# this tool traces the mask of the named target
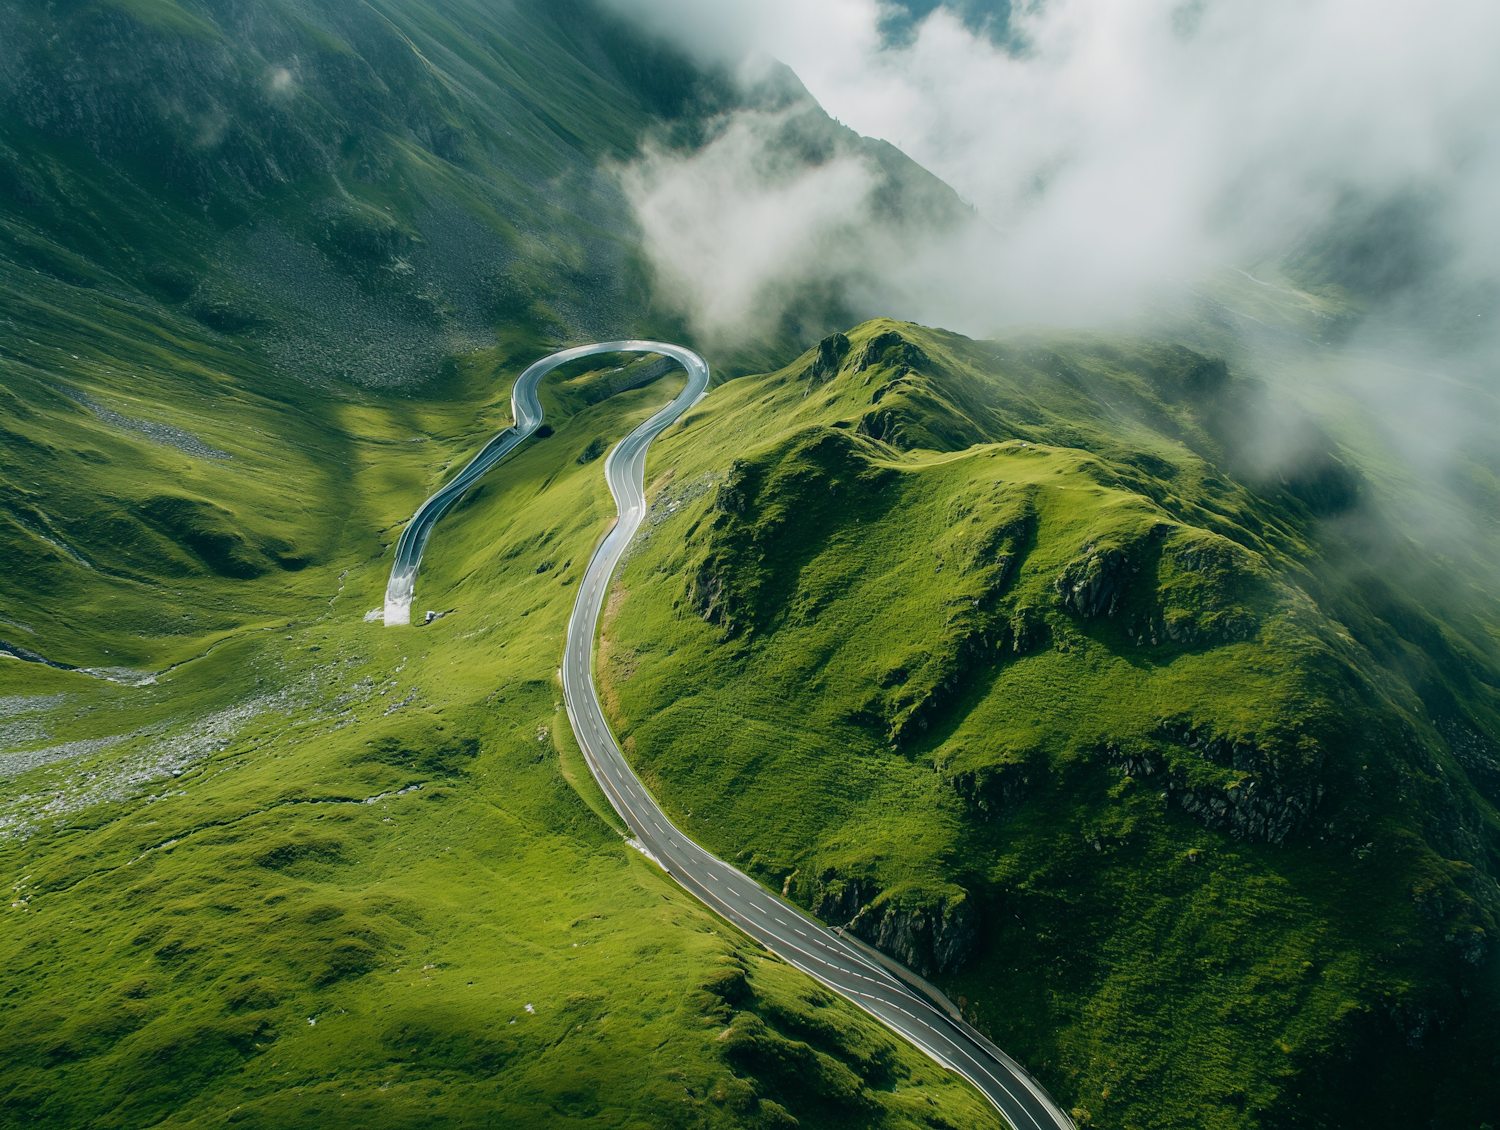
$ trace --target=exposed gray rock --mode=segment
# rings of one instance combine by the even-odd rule
[[[810,373],[811,383],[814,387],[826,382],[838,373],[840,366],[851,348],[849,340],[842,332],[835,332],[822,339],[819,343],[816,357]]]
[[[1091,544],[1084,547],[1082,556],[1067,565],[1054,584],[1065,608],[1084,618],[1113,616],[1121,607],[1128,582],[1133,572],[1131,562],[1124,551],[1116,547],[1097,548]]]
[[[1318,795],[1309,789],[1290,789],[1278,784],[1268,784],[1254,778],[1248,778],[1223,790],[1193,789],[1176,789],[1176,798],[1181,807],[1210,829],[1228,829],[1235,838],[1281,844],[1305,822],[1316,806]]]
[[[979,936],[977,915],[965,897],[961,895],[925,907],[903,908],[892,902],[877,901],[866,905],[846,927],[874,946],[924,977],[957,970],[976,948]]]
[[[1500,749],[1484,735],[1461,721],[1452,718],[1439,721],[1436,726],[1447,740],[1451,751],[1476,788],[1494,804],[1500,805]]]
[[[1236,642],[1253,638],[1259,626],[1257,618],[1247,613],[1228,612],[1215,615],[1207,622],[1195,616],[1165,616],[1148,625],[1145,630],[1153,639],[1163,639],[1186,645]]]
[[[0,719],[51,710],[63,703],[68,697],[64,692],[49,695],[0,696]]]
[[[1220,788],[1190,785],[1185,770],[1170,766],[1162,756],[1148,752],[1127,752],[1112,744],[1105,748],[1125,775],[1142,779],[1156,779],[1171,799],[1208,829],[1228,831],[1235,839],[1282,844],[1305,824],[1324,797],[1324,789],[1317,779],[1321,760],[1294,775],[1283,773],[1269,756],[1254,743],[1201,733],[1181,724],[1164,723],[1159,732],[1163,738],[1194,752],[1217,767],[1236,770],[1241,776]]]
[[[818,892],[812,904],[813,913],[824,921],[838,925],[848,924],[859,914],[869,900],[879,893],[875,887],[858,878],[848,879],[836,877],[829,873],[818,885]]]
[[[695,572],[688,577],[687,594],[689,606],[706,621],[722,628],[729,629],[732,625],[725,597],[724,579],[718,558],[711,557],[704,560]]]
[[[883,894],[874,883],[866,879],[841,877],[830,870],[813,883],[812,912],[824,921],[842,927],[923,976],[954,971],[964,963],[973,952],[979,940],[978,915],[963,892],[921,905],[908,906]]]
[[[233,458],[230,453],[211,447],[193,434],[170,425],[128,417],[109,408],[84,392],[62,386],[52,385],[55,391],[86,408],[102,421],[115,427],[138,434],[153,442],[174,448],[192,456],[206,460],[229,460]]]

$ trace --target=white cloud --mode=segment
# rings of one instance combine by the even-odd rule
[[[712,141],[688,155],[655,149],[620,173],[663,285],[687,312],[697,331],[710,339],[726,340],[781,312],[787,283],[824,274],[842,254],[840,237],[858,231],[868,221],[867,200],[875,176],[861,160],[843,155],[813,166],[786,158],[778,140],[791,122],[789,113],[742,112],[723,120]]]
[[[829,112],[863,133],[888,139],[958,189],[998,231],[993,244],[932,248],[901,270],[895,310],[974,332],[1022,321],[1087,323],[1131,313],[1164,287],[1190,283],[1222,262],[1243,262],[1278,251],[1352,197],[1374,201],[1404,192],[1430,201],[1431,234],[1453,250],[1452,270],[1493,278],[1500,246],[1500,67],[1493,66],[1493,45],[1500,41],[1500,5],[1484,0],[1417,5],[1386,0],[1052,0],[1018,7],[1011,26],[1025,49],[1012,53],[975,34],[940,7],[904,46],[882,44],[878,0],[720,0],[614,0],[695,48],[724,59],[765,51],[789,63]],[[786,209],[787,239],[777,232],[783,211],[769,206],[759,212],[760,248],[796,244],[811,215],[827,216],[831,180],[816,207]],[[730,210],[747,215],[753,205],[737,192]],[[768,259],[757,256],[750,276],[764,281]],[[696,209],[710,220],[720,209],[713,203]],[[678,227],[677,245],[697,243]],[[658,157],[653,176],[670,179]]]

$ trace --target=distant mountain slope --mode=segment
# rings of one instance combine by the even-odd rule
[[[0,6],[0,33],[8,47],[0,66],[0,203],[6,259],[75,285],[126,288],[220,331],[258,343],[272,363],[309,377],[376,385],[430,378],[444,355],[486,343],[496,322],[527,322],[555,335],[611,336],[638,322],[650,304],[627,205],[608,166],[635,157],[643,135],[675,122],[680,142],[692,143],[692,121],[744,104],[801,105],[806,160],[831,147],[864,152],[890,186],[896,202],[925,194],[957,217],[964,210],[950,190],[894,150],[834,125],[784,69],[748,92],[576,0],[373,4],[323,0],[287,5],[140,0],[129,3]]]
[[[581,3],[308,3],[293,5],[143,0],[89,5],[0,4],[0,282],[8,309],[0,344],[14,409],[0,535],[20,566],[0,595],[23,604],[138,599],[121,581],[205,573],[245,579],[328,561],[339,518],[305,521],[279,515],[256,476],[284,459],[246,429],[282,437],[288,410],[313,448],[303,469],[318,499],[346,491],[348,462],[328,426],[350,402],[402,405],[414,393],[429,401],[495,399],[459,378],[458,360],[503,341],[502,355],[558,342],[682,328],[654,301],[627,205],[610,166],[635,156],[644,137],[690,147],[697,122],[742,104],[798,108],[793,162],[855,149],[882,170],[893,221],[956,222],[968,215],[951,191],[895,151],[834,124],[784,69],[747,92]],[[116,437],[136,406],[157,426],[214,435],[170,492],[159,468],[142,478],[117,475],[91,433]],[[78,665],[141,650],[152,629],[85,649],[98,628],[74,623],[33,648]],[[796,333],[756,345],[761,357],[785,358],[803,346]],[[136,432],[133,449],[154,466],[167,456]],[[234,457],[203,462],[209,447]]]
[[[603,680],[627,751],[686,830],[833,924],[844,925],[938,981],[1089,1124],[1163,1127],[1482,1126],[1495,1113],[1500,1000],[1495,941],[1500,909],[1500,597],[1392,528],[1358,458],[1303,421],[1299,459],[1274,471],[1245,443],[1265,390],[1216,361],[1172,343],[1051,334],[988,343],[880,320],[831,337],[787,368],[727,386],[685,430],[662,437],[651,531],[631,557],[604,634]]]

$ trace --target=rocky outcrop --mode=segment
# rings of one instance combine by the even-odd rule
[[[1018,605],[1011,615],[1002,649],[1008,644],[1010,650],[1018,655],[1029,652],[1046,641],[1048,634],[1048,628],[1045,619],[1037,610],[1025,605]]]
[[[735,564],[735,547],[723,540],[722,532],[751,509],[758,486],[757,467],[737,458],[731,464],[715,492],[710,509],[709,529],[721,536],[711,539],[706,555],[688,570],[686,595],[689,607],[705,621],[732,632],[741,619],[744,602],[736,602],[729,576]]]
[[[1438,721],[1437,727],[1447,741],[1452,753],[1477,790],[1496,805],[1500,805],[1500,749],[1481,733],[1460,721],[1451,718]]]
[[[710,624],[727,629],[733,626],[725,591],[725,583],[720,561],[712,556],[702,561],[688,577],[687,592],[688,603],[692,610]]]
[[[1237,839],[1281,844],[1306,822],[1316,805],[1320,791],[1307,788],[1288,788],[1279,784],[1249,778],[1221,790],[1185,788],[1176,790],[1176,800],[1184,810],[1210,829],[1226,829]]]
[[[679,367],[680,363],[673,358],[661,356],[649,356],[600,373],[590,374],[569,383],[569,390],[581,395],[588,405],[600,403],[620,393],[643,387]]]
[[[1254,637],[1260,622],[1253,608],[1266,597],[1267,566],[1262,556],[1217,534],[1201,529],[1181,528],[1170,532],[1164,545],[1157,579],[1159,586],[1154,622],[1147,626],[1150,636],[1192,646],[1246,640]]]
[[[895,413],[886,411],[866,413],[860,420],[855,433],[898,447],[902,446],[901,418]]]
[[[1469,879],[1461,870],[1457,876],[1426,877],[1413,885],[1412,899],[1419,912],[1441,930],[1444,942],[1454,954],[1476,968],[1485,964],[1491,945],[1490,938],[1496,927],[1494,917],[1456,884],[1454,878]]]
[[[1055,588],[1061,597],[1064,608],[1084,618],[1114,616],[1122,606],[1128,583],[1135,571],[1128,556],[1122,549],[1114,547],[1097,548],[1091,544],[1084,547],[1082,556],[1068,564],[1055,582]]]
[[[944,780],[977,816],[985,823],[1000,823],[1014,815],[1026,797],[1029,787],[1027,768],[1023,763],[1009,762],[958,771],[945,775]]]
[[[1078,557],[1066,565],[1054,583],[1062,608],[1083,619],[1116,618],[1136,645],[1174,643],[1191,647],[1251,639],[1261,623],[1255,608],[1268,598],[1266,566],[1261,556],[1209,531],[1158,522],[1112,535],[1107,543],[1092,541],[1083,547]]]
[[[849,340],[843,333],[835,332],[821,340],[817,348],[817,355],[810,371],[810,381],[813,388],[824,383],[836,376],[844,359],[848,354],[851,348]]]
[[[746,512],[750,505],[756,484],[751,482],[752,467],[745,461],[740,459],[734,459],[716,493],[713,505],[714,510],[721,513],[738,515]]]
[[[885,331],[870,339],[857,356],[852,370],[857,374],[878,364],[903,365],[912,368],[922,368],[930,363],[928,356],[919,346],[905,340],[897,331]]]
[[[813,913],[825,922],[837,925],[846,925],[852,921],[879,891],[874,885],[857,878],[842,878],[829,871],[818,884],[817,893],[812,904]]]
[[[1105,750],[1126,776],[1158,782],[1171,800],[1210,830],[1227,831],[1234,839],[1282,844],[1305,825],[1324,797],[1324,788],[1317,780],[1320,758],[1296,774],[1283,773],[1263,750],[1252,742],[1204,734],[1179,723],[1163,723],[1159,736],[1198,755],[1213,766],[1234,772],[1232,779],[1213,785],[1193,781],[1186,765],[1172,764],[1159,753],[1144,751],[1127,752],[1112,743]]]
[[[977,916],[965,895],[960,895],[927,905],[907,908],[890,901],[877,900],[865,906],[847,926],[853,933],[924,977],[956,970],[966,961],[977,945],[979,936]]]
[[[955,971],[970,957],[979,942],[978,914],[962,890],[938,898],[884,895],[874,883],[863,879],[841,877],[830,871],[814,884],[813,913],[829,924],[842,927],[923,976]]]

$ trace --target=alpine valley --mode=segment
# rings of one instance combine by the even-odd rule
[[[394,542],[413,511],[511,421],[511,386],[527,365],[565,346],[645,337],[696,348],[712,366],[709,393],[654,442],[644,471],[649,510],[604,603],[593,680],[626,759],[678,829],[776,895],[910,971],[1033,1075],[1077,1126],[1139,1130],[1493,1130],[1500,1118],[1500,448],[1461,447],[1440,471],[1404,458],[1346,380],[1400,367],[1353,344],[1379,285],[1347,232],[1220,276],[1147,322],[1089,332],[1032,328],[985,341],[891,317],[876,288],[796,279],[752,332],[704,335],[660,278],[621,177],[646,153],[697,153],[733,114],[758,114],[785,170],[857,164],[878,206],[839,237],[863,276],[898,270],[894,254],[984,223],[954,191],[896,149],[838,124],[783,66],[744,74],[695,57],[590,0],[0,0],[0,871],[11,891],[0,937],[0,1125],[63,1128],[1001,1128],[1007,1123],[975,1086],[707,908],[633,843],[572,733],[559,670],[580,578],[615,515],[604,455],[684,387],[681,367],[623,353],[574,360],[541,381],[545,424],[443,517],[423,557],[410,628],[380,622]],[[1496,435],[1500,403],[1482,382],[1450,377],[1451,395]]]

